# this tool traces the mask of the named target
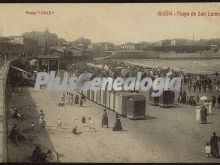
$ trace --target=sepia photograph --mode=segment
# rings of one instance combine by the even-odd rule
[[[213,3],[50,3],[0,3],[0,132],[0,163],[220,163],[219,147],[220,137],[220,16],[220,3]]]

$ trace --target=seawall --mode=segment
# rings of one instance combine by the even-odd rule
[[[6,118],[7,114],[6,112],[7,106],[7,99],[10,93],[9,89],[10,87],[8,86],[10,86],[8,82],[8,74],[10,65],[10,63],[15,60],[4,61],[3,65],[0,70],[0,163],[6,163],[7,161],[7,121],[6,123],[7,116]]]

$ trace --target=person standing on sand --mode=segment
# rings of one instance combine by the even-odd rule
[[[217,99],[218,104],[220,104],[220,94]]]
[[[79,97],[76,93],[75,100],[74,104],[75,102],[75,104],[79,104]]]
[[[57,118],[57,129],[60,130],[62,129],[62,124],[61,117],[59,115]]]
[[[196,121],[199,123],[201,123],[201,107],[197,106],[196,109]]]
[[[185,90],[183,90],[182,97],[182,103],[184,103],[185,105],[186,101],[186,95],[187,95]]]
[[[196,100],[197,105],[198,104],[200,100],[200,98],[198,94],[197,93]]]
[[[86,101],[86,98],[84,94],[82,92],[81,99],[83,102],[84,105]]]
[[[72,93],[71,92],[70,101],[70,105],[73,105],[74,101],[74,97]]]
[[[180,91],[178,98],[178,102],[181,103],[182,99],[182,91]]]
[[[208,102],[208,114],[211,115],[212,113],[212,103],[210,99]]]
[[[209,100],[205,100],[204,105],[207,110],[208,108],[208,104],[209,106],[208,101]]]
[[[91,117],[89,117],[88,126],[91,134],[93,131],[96,132],[96,128],[95,130],[93,119],[92,121]]]
[[[106,110],[104,110],[104,112],[102,116],[102,127],[105,126],[107,126],[108,129],[108,116]]]
[[[206,118],[207,116],[207,110],[205,106],[202,106],[201,109],[201,116],[202,124],[206,124],[207,122]]]
[[[211,147],[209,143],[206,143],[205,150],[205,154],[206,152],[208,159],[210,157],[211,151]]]
[[[46,126],[46,122],[44,118],[42,117],[44,116],[40,116],[39,121],[39,125],[43,128],[47,127]]]
[[[211,155],[215,158],[219,157],[219,148],[218,143],[220,140],[218,136],[217,137],[215,132],[213,132],[213,135],[210,140],[211,150]]]
[[[82,124],[85,125],[86,123],[86,119],[84,114],[82,117]]]
[[[120,119],[120,115],[117,113],[116,114],[116,119],[113,129],[113,131],[122,131],[122,127]]]
[[[212,99],[212,106],[214,109],[216,102],[216,98],[213,94]]]
[[[80,101],[80,107],[83,107],[83,103],[84,103],[82,99]]]

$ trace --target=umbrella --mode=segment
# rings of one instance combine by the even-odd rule
[[[200,100],[204,101],[208,99],[206,96],[202,96],[201,98],[200,96]]]

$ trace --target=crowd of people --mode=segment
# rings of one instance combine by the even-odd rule
[[[81,93],[80,102],[79,99],[79,95],[74,93],[66,92],[68,93],[63,93],[61,97],[61,101],[58,106],[60,106],[62,102],[62,107],[66,105],[73,105],[73,103],[76,104],[80,104],[78,105],[83,106],[85,104],[86,100],[85,94]],[[115,124],[113,128],[113,131],[121,131],[122,129],[120,118],[120,114],[116,113],[116,117]],[[104,112],[102,116],[101,124],[102,128],[103,126],[107,126],[107,128],[109,128],[108,123],[108,117],[107,112],[105,109]],[[94,128],[94,123],[91,117],[88,117],[88,125],[90,132],[96,131],[95,126]],[[83,132],[77,133],[78,129],[78,126],[75,126],[72,131],[75,134],[80,134]],[[82,117],[82,122],[83,126],[85,126],[87,122],[86,123],[86,118],[84,114]],[[62,128],[61,125],[60,117],[58,118],[59,122],[57,122],[57,128],[61,129]]]
[[[83,61],[71,64],[66,66],[65,70],[66,70],[76,75],[80,75],[82,73],[88,72],[92,73],[95,78],[95,76],[104,77],[114,77],[112,78],[121,77],[126,78],[130,76],[135,76],[138,72],[142,72],[143,74],[142,78],[146,77],[150,77],[155,78],[155,76],[166,76],[167,72],[172,72],[172,76],[176,76],[180,74],[182,72],[180,71],[176,71],[172,69],[168,68],[156,67],[147,67],[139,65],[135,65],[127,64],[123,62],[114,61],[110,60],[104,60],[98,61],[100,60],[95,60],[90,63]]]
[[[207,92],[211,92],[215,90],[217,91],[219,90],[220,82],[220,78],[218,73],[211,75],[202,75],[188,74],[184,76],[184,80],[183,81],[185,85],[187,85],[189,92],[202,92],[206,93]]]
[[[179,103],[187,104],[195,106],[199,104],[201,100],[199,95],[194,96],[189,92],[213,92],[213,89],[218,90],[219,84],[219,80],[214,76],[209,76],[186,74],[179,70],[177,71],[170,68],[154,67],[146,67],[138,65],[130,65],[122,62],[118,62],[109,60],[102,60],[100,61],[96,60],[91,63],[95,65],[88,65],[87,62],[78,62],[67,66],[66,70],[75,75],[79,75],[82,73],[88,72],[93,73],[93,77],[99,76],[100,77],[111,77],[115,78],[119,76],[126,78],[131,76],[135,76],[138,72],[142,72],[143,74],[142,78],[147,77],[154,78],[158,76],[165,76],[170,75],[171,77],[180,76],[184,77],[180,93],[178,99]],[[196,106],[196,121],[203,124],[207,124],[207,116],[212,114],[212,108],[216,106],[216,102],[220,103],[220,94],[217,99],[214,94],[211,99],[205,101],[204,105],[200,107]],[[67,105],[78,105],[83,107],[86,102],[86,98],[84,94],[80,93],[72,92],[67,92],[62,94],[60,104],[59,102],[58,106],[63,107]],[[38,144],[31,155],[31,161],[39,163],[48,162],[56,162],[58,158],[57,154],[49,149],[44,153]],[[208,147],[205,148],[206,153],[210,154],[214,157],[219,157],[219,152],[218,145],[219,137],[216,136],[214,132],[209,144],[206,145],[210,147],[210,152]],[[14,125],[11,130],[9,134],[9,138],[15,144],[28,138],[22,134],[17,125]],[[46,128],[45,114],[43,110],[40,110],[39,115],[39,121],[38,125],[32,122],[30,126],[30,131],[34,131],[37,126],[43,129]],[[94,122],[91,117],[88,117],[88,122],[85,114],[82,117],[82,125],[89,128],[90,133],[97,131],[94,125]],[[115,115],[115,121],[112,131],[122,131],[121,117],[117,112]],[[105,126],[109,129],[109,122],[108,115],[106,110],[104,110],[101,120],[101,127]],[[12,117],[20,121],[25,117],[15,108],[12,111]],[[83,133],[76,124],[70,132],[75,135],[79,135]],[[62,130],[62,121],[60,115],[57,118],[57,130]],[[186,90],[183,85],[188,87],[189,94],[187,94]],[[23,78],[17,76],[16,81]],[[20,87],[15,81],[16,86]]]
[[[107,59],[103,59],[105,60],[95,60],[89,63],[85,61],[74,63],[71,64],[66,66],[65,70],[66,70],[76,75],[80,75],[82,73],[89,72],[93,74],[94,76],[107,77],[112,77],[114,78],[118,76],[125,78],[129,77],[130,76],[134,76],[138,73],[136,72],[141,72],[143,73],[142,78],[149,77],[153,78],[158,77],[164,77],[168,76],[170,77],[174,77],[178,76],[183,78],[182,85],[186,85],[188,89],[189,92],[211,92],[213,91],[213,89],[217,90],[219,89],[220,81],[220,76],[217,72],[212,74],[196,74],[184,72],[180,69],[173,69],[169,67],[162,67],[158,66],[154,67],[137,65],[128,64],[120,61],[115,61]],[[192,90],[193,87],[193,91]]]
[[[58,161],[58,154],[54,152],[49,149],[48,148],[47,152],[43,152],[39,145],[37,145],[35,149],[33,151],[31,157],[31,162],[34,163],[54,163]]]
[[[97,76],[102,77],[110,77],[115,78],[119,76],[125,78],[129,77],[133,77],[137,75],[137,72],[142,72],[142,79],[146,77],[150,77],[154,79],[161,76],[166,77],[166,76],[173,77],[182,77],[181,90],[178,97],[178,103],[188,104],[194,106],[198,105],[200,100],[199,99],[202,91],[204,95],[209,95],[213,93],[212,98],[209,98],[214,106],[215,102],[216,103],[220,104],[220,95],[216,96],[215,92],[218,92],[219,88],[220,76],[217,72],[209,75],[201,74],[184,73],[181,69],[172,69],[168,67],[150,67],[138,65],[133,65],[122,62],[107,59],[102,60],[95,60],[89,63],[85,61],[74,63],[67,66],[66,70],[73,75],[78,76],[82,73],[89,72],[93,74],[92,79]]]
[[[66,105],[75,105],[73,104],[80,105],[82,108],[84,104],[85,104],[86,100],[86,98],[84,94],[83,93],[79,94],[78,94],[74,92],[66,92],[66,93],[64,92],[61,97],[61,101],[58,105],[58,106],[63,107]]]
[[[199,124],[200,123],[206,124],[207,122],[207,117],[208,115],[212,115],[213,114],[212,110],[215,106],[211,100],[204,100],[202,104],[201,102],[201,105],[196,107],[196,120]]]
[[[198,93],[196,95],[192,95],[191,93],[186,94],[188,93],[184,90],[182,90],[179,92],[178,101],[179,103],[188,104],[194,106],[198,105],[199,103],[200,105],[200,97]],[[212,95],[211,99],[210,97],[208,101],[212,106],[214,108],[216,105],[216,103],[220,104],[220,94],[217,99],[215,95]]]
[[[10,108],[10,118],[15,121],[12,122],[14,123],[11,128],[9,127],[8,139],[16,146],[20,146],[20,144],[26,144],[33,143],[34,138],[33,134],[38,132],[40,128],[41,130],[46,128],[45,114],[42,108],[39,112],[39,122],[37,123],[33,121],[29,122],[28,120],[28,116],[25,116],[25,114],[22,114],[22,108],[12,107],[14,108]],[[11,88],[13,93],[16,94],[21,95],[23,91],[22,92],[22,87],[27,85],[28,87],[29,85],[28,80],[30,80],[23,75],[24,73],[21,69],[27,70],[27,68],[25,64],[18,62],[20,61],[16,61],[12,63],[12,66],[15,66],[21,70],[19,70],[14,68],[10,69],[9,73],[10,85]],[[36,148],[34,149],[32,154],[27,158],[30,162],[35,163],[56,162],[57,162],[57,154],[53,151],[51,149],[47,149],[47,151],[43,152],[39,145],[36,145]],[[26,127],[27,120],[28,124]],[[16,123],[19,122],[20,124]],[[26,122],[25,124],[22,123]]]
[[[109,77],[107,76],[114,77],[114,78],[118,76],[125,78],[136,75],[138,71],[143,73],[143,74],[142,78],[147,77],[155,78],[156,77],[164,77],[168,75],[171,77],[181,76],[183,79],[183,84],[187,85],[190,92],[193,91],[190,89],[194,88],[194,92],[202,92],[213,91],[214,87],[217,90],[220,84],[220,75],[216,72],[217,73],[211,75],[209,74],[201,74],[185,73],[180,69],[173,69],[169,67],[162,67],[158,66],[154,67],[149,66],[135,65],[125,63],[120,61],[105,59],[101,60],[95,60],[89,63],[85,61],[74,63],[71,64],[66,66],[65,70],[72,72],[77,75],[80,75],[81,73],[88,72],[93,73],[93,75],[102,77]]]
[[[84,62],[69,65],[67,68],[68,71],[72,71],[76,75],[80,75],[81,73],[88,72],[93,73],[93,76],[107,77],[111,77],[115,78],[118,76],[126,78],[130,76],[135,76],[138,72],[142,72],[143,74],[142,78],[147,77],[155,78],[157,76],[170,76],[172,77],[179,76],[183,77],[182,82],[181,90],[178,97],[178,102],[184,104],[188,104],[193,106],[197,106],[196,109],[196,121],[203,124],[207,124],[207,116],[213,114],[212,109],[216,107],[216,103],[220,104],[220,94],[216,98],[216,93],[219,92],[220,82],[220,77],[218,73],[211,75],[184,73],[180,70],[176,71],[172,69],[168,68],[154,67],[145,67],[137,65],[130,65],[122,62],[118,62],[109,60],[103,60],[99,61],[97,60],[92,63],[88,64]],[[213,157],[218,158],[219,156],[219,149],[218,147],[219,137],[217,137],[215,131],[210,141],[206,146],[205,151],[208,155],[208,156],[212,155]],[[106,125],[108,128],[108,120],[106,116],[106,112],[104,112],[102,120],[102,127]],[[113,131],[116,127],[121,130],[121,125],[118,121],[120,117],[116,114],[116,122]],[[206,95],[207,93],[212,96],[208,98],[203,102],[200,100],[201,96],[200,92],[202,95]]]
[[[22,130],[20,130],[16,124],[13,125],[8,135],[9,140],[13,143],[13,144],[18,145],[21,143],[30,142],[34,140],[25,134],[26,133],[33,133],[36,129],[36,127],[42,128],[42,129],[46,127],[45,117],[44,119],[45,114],[42,109],[41,111],[40,109],[39,116],[39,121],[38,126],[35,122],[31,122],[30,126],[29,127]],[[39,145],[37,145],[32,154],[30,157],[30,161],[34,163],[54,162],[57,162],[57,154],[49,149],[48,150],[48,151],[44,153],[41,149]],[[11,111],[11,117],[18,120],[18,121],[22,121],[23,115],[15,108],[14,107]]]

